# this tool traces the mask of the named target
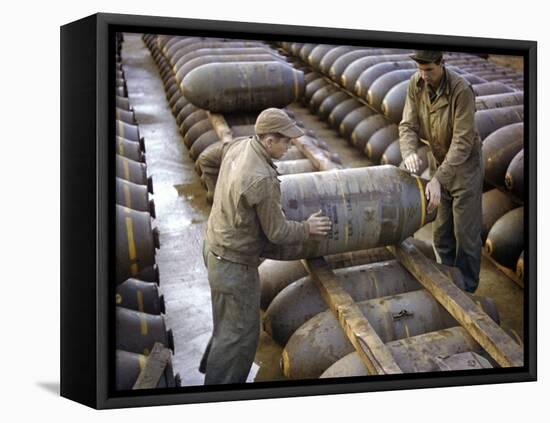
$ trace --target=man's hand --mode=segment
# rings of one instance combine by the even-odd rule
[[[321,216],[322,211],[320,210],[313,214],[308,217],[307,221],[309,228],[309,235],[315,235],[326,236],[330,232],[331,226],[331,222],[329,218],[325,216]]]
[[[417,173],[420,168],[422,164],[422,160],[420,158],[416,153],[412,153],[404,159],[404,164],[407,170],[413,173]]]
[[[432,212],[434,210],[438,207],[440,203],[441,193],[441,186],[437,178],[433,177],[430,181],[426,186],[425,193],[427,200],[429,201],[427,209],[428,213]]]

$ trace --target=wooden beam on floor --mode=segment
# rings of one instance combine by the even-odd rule
[[[223,115],[214,113],[207,111],[207,116],[219,139],[223,142],[228,142],[232,140],[233,136],[232,132]]]
[[[151,389],[156,388],[160,379],[166,368],[171,358],[171,350],[165,347],[160,343],[156,342],[150,354],[147,356],[147,360],[136,381],[132,388],[133,390],[140,389]]]
[[[400,245],[387,247],[402,264],[470,334],[490,355],[501,367],[522,367],[524,362],[523,349],[495,322],[441,271],[437,267],[434,262],[425,257],[411,242],[405,241]]]
[[[343,168],[343,166],[333,162],[327,156],[327,152],[316,145],[314,143],[312,138],[308,136],[303,136],[292,140],[292,144],[296,146],[299,151],[309,160],[318,171],[322,171]]]
[[[511,269],[505,267],[500,264],[492,257],[483,250],[482,251],[483,256],[487,259],[500,271],[519,286],[524,289],[524,282],[516,273],[516,272]]]
[[[398,374],[402,373],[389,350],[368,321],[352,298],[341,286],[336,276],[324,258],[302,260],[302,261],[321,293],[324,299],[339,322],[345,334],[359,354],[370,374]]]

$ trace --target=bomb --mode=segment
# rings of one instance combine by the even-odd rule
[[[480,110],[489,109],[519,105],[523,104],[523,92],[511,92],[509,93],[493,94],[476,97],[476,110]]]
[[[165,321],[163,315],[153,315],[128,309],[121,307],[116,307],[116,327],[115,340],[116,348],[122,350],[141,354],[148,355],[157,341],[174,351],[174,344],[172,330],[166,330]]]
[[[338,128],[343,119],[351,112],[356,109],[363,107],[363,104],[355,99],[351,98],[342,102],[335,106],[331,112],[328,117],[329,124],[334,128]]]
[[[483,142],[482,149],[485,171],[485,180],[495,186],[504,188],[506,172],[512,160],[523,147],[523,137],[524,127],[522,122],[501,127],[488,136]]]
[[[117,177],[116,180],[116,204],[117,204],[139,211],[148,212],[154,219],[156,216],[154,200],[149,199],[147,187],[144,185],[136,184]]]
[[[396,70],[381,76],[375,81],[373,83],[368,90],[366,98],[369,104],[374,108],[382,112],[382,103],[387,93],[396,85],[404,81],[408,81],[410,78],[416,71],[411,69],[405,69],[403,70]]]
[[[457,325],[455,320],[426,290],[419,290],[396,295],[356,303],[384,344],[399,339],[407,338],[424,333],[453,327]],[[342,330],[339,323],[330,310],[317,315],[300,327],[290,338],[283,351],[283,371],[286,376],[292,379],[317,378],[331,365],[338,360],[353,351],[353,347]],[[494,304],[491,300],[479,297],[471,297],[495,320],[499,320]]]
[[[218,113],[224,113],[254,111],[264,109],[268,107],[283,107],[297,100],[303,95],[305,86],[304,73],[279,62],[238,62],[236,63],[213,63],[204,65],[189,72],[183,80],[184,94],[187,99],[198,107]]]
[[[385,117],[379,114],[373,114],[359,123],[352,132],[351,137],[352,144],[358,149],[363,152],[366,150],[365,147],[369,141],[372,135],[377,131],[389,125],[390,123]]]
[[[116,287],[116,305],[126,308],[150,314],[157,314],[165,313],[165,308],[164,297],[158,293],[158,284],[147,282],[132,278],[131,278]]]
[[[379,129],[370,136],[364,151],[369,159],[376,163],[380,162],[383,154],[390,144],[395,140],[399,138],[398,126],[394,124],[389,124]]]
[[[466,352],[484,353],[481,348],[463,327],[455,327],[427,333],[390,342],[386,345],[400,369],[405,373],[412,373],[438,371],[442,370],[438,365],[438,361],[443,357],[447,357]],[[334,363],[319,377],[323,378],[365,376],[369,374],[357,352],[352,352]],[[464,366],[464,370],[470,369]]]
[[[145,162],[145,156],[141,147],[140,142],[133,141],[127,140],[121,137],[116,136],[116,153],[131,160],[138,162]]]
[[[524,152],[523,147],[515,156],[510,163],[506,172],[505,181],[506,188],[516,197],[523,200],[524,190]]]
[[[499,218],[516,207],[516,206],[509,196],[497,189],[492,189],[482,194],[482,227],[481,234],[482,240],[484,243],[492,227]]]
[[[506,107],[494,109],[482,110],[475,113],[475,121],[476,129],[483,141],[489,134],[490,134],[502,127],[523,121],[524,114],[523,106],[509,106],[511,107]]]
[[[159,248],[159,236],[157,230],[153,230],[151,226],[151,217],[149,213],[132,210],[117,204],[116,209],[116,279],[119,283],[131,277],[136,277],[142,270],[155,264],[155,248]]]
[[[519,257],[524,248],[524,211],[522,206],[508,212],[498,219],[489,232],[485,245],[486,252],[496,261],[500,264],[511,269],[515,269]]]
[[[319,209],[332,221],[332,229],[327,237],[311,238],[304,243],[291,245],[276,245],[269,243],[262,253],[263,257],[279,260],[288,260],[315,257],[376,247],[395,244],[410,236],[421,227],[435,218],[435,212],[427,213],[424,193],[426,181],[393,166],[378,166],[374,167],[359,168],[281,176],[282,207],[289,220],[302,221]]]
[[[145,366],[148,357],[144,355],[121,350],[116,350],[116,362],[115,366],[116,372],[115,380],[117,390],[132,390],[135,383],[139,375]],[[171,388],[181,386],[181,380],[179,374],[174,375],[174,373],[171,360],[169,360],[166,367],[159,380],[155,388]]]

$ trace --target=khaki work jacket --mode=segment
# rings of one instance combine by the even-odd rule
[[[444,85],[433,102],[430,101],[428,86],[420,77],[417,71],[410,79],[402,120],[399,126],[400,148],[404,159],[409,155],[415,152],[419,146],[419,141],[429,145],[432,153],[436,161],[437,169],[434,175],[445,189],[449,189],[461,168],[470,158],[479,160],[481,144],[479,136],[475,129],[475,97],[472,89],[467,81],[454,72],[444,68],[445,76]]]
[[[267,151],[255,136],[236,140],[229,146],[220,145],[210,150],[206,161],[210,169],[217,167],[215,160],[220,160],[221,164],[215,191],[213,204],[207,227],[206,237],[210,251],[226,260],[248,265],[257,266],[264,247],[268,241],[277,244],[292,244],[306,241],[309,236],[309,227],[307,222],[297,222],[287,220],[282,210],[280,184],[275,167]]]

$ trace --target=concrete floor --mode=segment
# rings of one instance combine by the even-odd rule
[[[160,288],[165,298],[167,326],[173,330],[175,343],[174,370],[180,374],[183,386],[202,385],[205,377],[198,372],[198,365],[212,330],[210,295],[206,271],[202,261],[201,250],[203,235],[210,208],[206,202],[205,194],[172,115],[165,97],[163,85],[156,66],[140,36],[135,34],[126,34],[122,49],[122,58],[131,104],[134,108],[142,136],[145,140],[148,171],[153,177],[157,218],[153,223],[159,228],[161,247],[157,253],[157,261],[160,271]],[[489,262],[484,259],[482,263],[481,280],[478,294],[494,298],[500,313],[502,326],[513,330],[523,337],[523,291]],[[371,164],[368,159],[342,139],[336,131],[298,104],[293,104],[288,107],[307,128],[314,130],[318,137],[326,141],[332,151],[339,154],[345,167],[367,166]],[[281,348],[265,332],[261,334],[260,343],[248,381],[284,380],[280,367]],[[428,226],[418,232],[417,237],[427,240],[431,240],[431,232]]]

